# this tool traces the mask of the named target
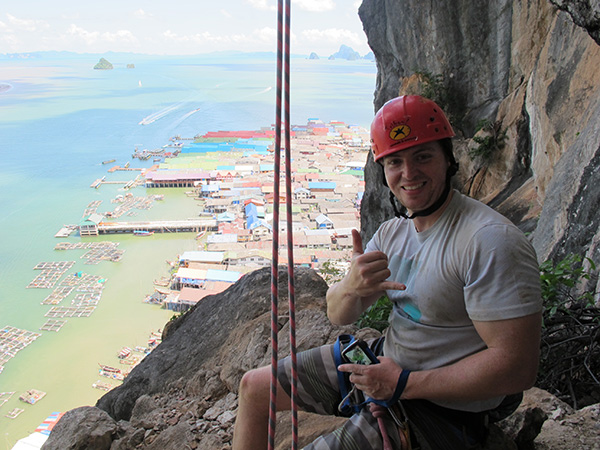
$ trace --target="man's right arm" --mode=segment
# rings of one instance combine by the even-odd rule
[[[389,289],[406,289],[403,284],[391,281],[386,281],[391,275],[388,265],[388,259],[386,254],[380,251],[364,253],[361,236],[357,230],[352,230],[353,246],[353,253],[349,271],[341,281],[331,286],[326,294],[328,318],[336,325],[345,325],[354,323],[366,309],[374,303]]]
[[[348,283],[343,281],[347,278],[331,286],[327,292],[326,298],[327,302],[327,313],[331,322],[337,325],[345,325],[354,323],[367,308],[377,301],[380,295],[375,294],[371,297],[365,298],[358,295],[352,289],[347,287]]]

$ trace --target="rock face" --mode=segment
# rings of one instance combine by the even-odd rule
[[[598,118],[600,111],[600,50],[598,39],[600,8],[597,1],[560,1],[536,0],[525,2],[505,0],[484,3],[473,0],[441,1],[411,5],[387,0],[364,0],[359,10],[370,45],[377,59],[378,72],[374,103],[375,111],[387,100],[403,93],[419,93],[420,87],[417,72],[442,76],[450,114],[458,136],[455,149],[461,168],[455,184],[459,189],[492,205],[533,235],[533,241],[541,261],[551,258],[559,259],[572,252],[600,261],[599,233],[600,217],[598,184],[600,155]],[[383,220],[393,217],[386,189],[382,184],[381,170],[370,158],[365,169],[366,189],[361,210],[363,238],[369,238]],[[470,160],[467,150],[478,122],[483,119],[498,124],[507,133],[504,147],[488,161]]]

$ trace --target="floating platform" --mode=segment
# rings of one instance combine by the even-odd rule
[[[58,332],[65,325],[67,321],[65,320],[52,319],[48,319],[46,323],[40,328],[40,330],[45,331],[51,331]]]
[[[84,306],[80,307],[52,307],[45,315],[45,317],[56,318],[86,317],[88,317],[93,313],[96,308],[95,306]]]
[[[63,227],[55,234],[55,237],[60,238],[64,238],[68,237],[72,234],[77,230],[77,226],[75,225],[67,225]]]
[[[14,409],[8,412],[5,416],[6,417],[12,419],[14,419],[24,412],[24,409],[18,408],[14,408]]]
[[[24,393],[19,396],[19,400],[32,405],[36,403],[46,396],[46,392],[34,389],[30,389]]]
[[[0,392],[0,406],[1,406],[9,400],[15,392],[14,391],[12,392]]]
[[[105,391],[109,391],[116,387],[116,386],[109,383],[98,380],[96,382],[92,384],[92,387],[98,389]]]
[[[0,349],[3,349],[0,353],[0,373],[4,370],[4,365],[20,351],[29,345],[42,334],[20,329],[10,326],[6,326],[0,329]]]

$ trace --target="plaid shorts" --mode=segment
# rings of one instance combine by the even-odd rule
[[[340,416],[338,406],[342,399],[339,387],[333,344],[320,347],[297,353],[298,391],[298,405],[301,410],[319,414]],[[303,449],[307,450],[379,450],[383,448],[383,443],[377,420],[373,417],[368,408],[363,408],[360,413],[354,415],[340,428],[329,434],[320,437]],[[278,374],[278,380],[285,391],[291,396],[291,359],[288,357],[279,361]],[[399,448],[399,436],[393,423],[390,419],[386,426],[389,436],[396,448]]]
[[[447,409],[424,400],[403,400],[402,404],[404,413],[408,415],[413,445],[423,449],[449,450],[466,449],[480,449],[487,433],[487,414],[467,412]],[[333,345],[327,345],[302,352],[297,354],[298,390],[298,409],[323,415],[341,415],[337,408],[342,399],[339,387]],[[366,406],[358,413],[351,416],[343,426],[331,433],[321,436],[303,449],[307,450],[381,450],[384,446],[377,420]],[[289,396],[291,394],[291,359],[288,357],[279,361],[278,372],[278,381]],[[384,420],[386,430],[394,448],[402,448],[397,427],[391,418],[387,416]]]

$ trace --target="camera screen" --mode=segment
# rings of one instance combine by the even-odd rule
[[[360,347],[356,346],[344,353],[346,357],[351,363],[356,364],[362,364],[367,365],[372,363],[368,356],[364,353]]]

